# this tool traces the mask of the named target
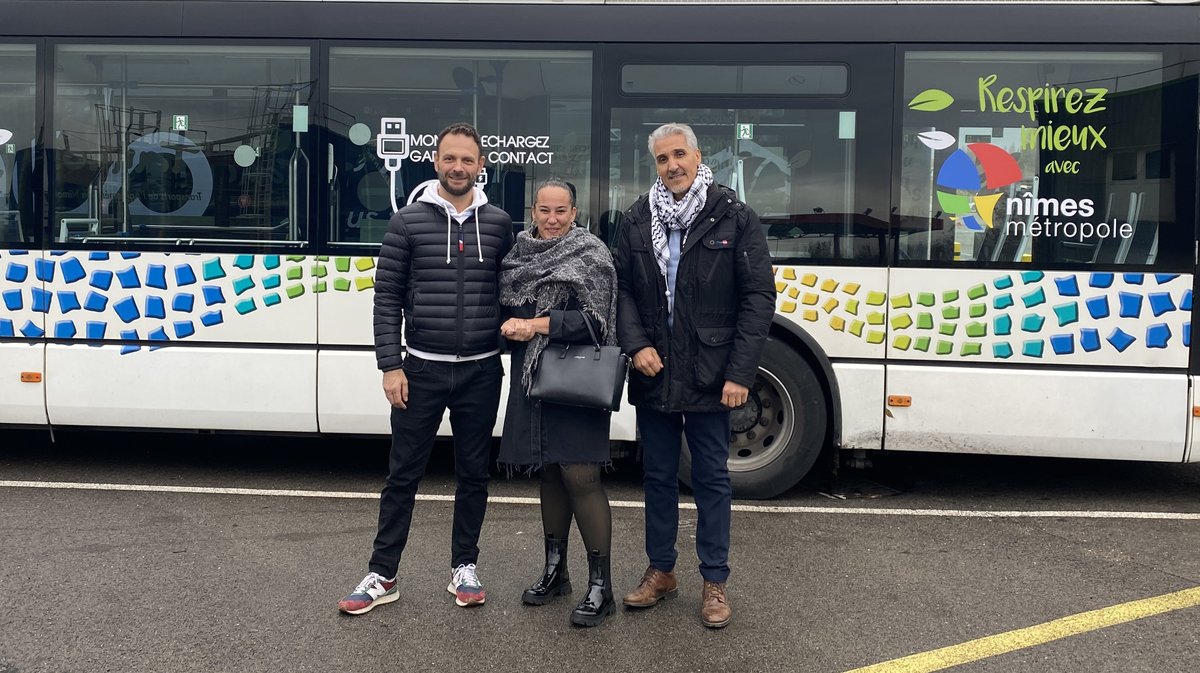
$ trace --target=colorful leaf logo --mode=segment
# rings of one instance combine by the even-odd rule
[[[937,130],[920,132],[917,136],[921,143],[932,149],[937,150],[948,148],[956,143],[955,137],[945,132]]]
[[[910,109],[918,111],[928,111],[930,112],[943,110],[953,104],[954,100],[950,94],[938,89],[927,89],[914,97],[908,105]]]

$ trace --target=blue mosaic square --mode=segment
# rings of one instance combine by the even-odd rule
[[[1040,287],[1021,297],[1025,308],[1032,308],[1045,302],[1045,291]]]
[[[96,312],[101,312],[106,309],[108,301],[107,297],[94,291],[90,291],[84,301],[84,306],[85,310]]]
[[[1078,302],[1070,302],[1053,307],[1053,310],[1057,317],[1059,326],[1065,326],[1078,321],[1079,317],[1078,306]]]
[[[112,284],[113,274],[110,270],[101,270],[97,270],[92,272],[89,282],[91,286],[101,290],[108,290]]]
[[[1002,359],[1012,358],[1013,352],[1011,345],[1005,342],[995,343],[992,346],[994,357]]]
[[[1183,326],[1182,331],[1182,337],[1183,343],[1185,347],[1190,347],[1191,333],[1191,326],[1190,322],[1186,322]]]
[[[62,261],[60,264],[63,276],[63,280],[68,284],[74,283],[86,277],[86,273],[81,262],[76,258],[72,257]]]
[[[995,309],[1004,309],[1010,307],[1014,304],[1014,299],[1010,293],[1006,293],[995,296],[993,303]]]
[[[160,326],[152,330],[148,335],[148,339],[152,341],[165,341],[169,340],[168,336],[164,328]]]
[[[1192,311],[1192,289],[1187,289],[1184,293],[1181,299],[1179,309],[1185,311]]]
[[[97,340],[104,339],[107,327],[107,323],[98,321],[87,321],[85,328],[86,338],[88,339]]]
[[[122,321],[128,324],[139,318],[140,314],[134,297],[125,297],[113,303],[113,308]]]
[[[31,321],[28,321],[22,326],[21,331],[22,335],[28,338],[42,338],[45,334],[43,329]]]
[[[1136,285],[1142,285],[1144,281],[1144,274],[1140,273],[1127,273],[1123,275],[1123,279],[1127,284]]]
[[[240,295],[255,286],[254,280],[249,276],[244,276],[233,281],[233,288],[236,295]]]
[[[162,290],[167,289],[166,273],[166,269],[165,265],[153,264],[148,267],[147,271],[146,286]]]
[[[5,280],[15,283],[20,283],[25,281],[28,276],[28,266],[11,262],[9,262],[6,269]]]
[[[173,326],[177,339],[182,339],[191,336],[196,332],[193,323],[190,321],[174,321]]]
[[[1058,292],[1062,296],[1079,296],[1079,289],[1076,275],[1055,278],[1055,282]]]
[[[141,253],[137,252],[121,252],[120,255],[123,259],[127,260],[136,259],[140,257]]]
[[[1136,318],[1140,316],[1143,299],[1141,295],[1128,292],[1119,292],[1119,315],[1123,318]]]
[[[32,310],[43,313],[49,312],[53,295],[40,287],[33,287],[31,290],[31,296],[32,300],[31,305]]]
[[[1006,314],[1001,316],[997,316],[994,320],[994,333],[998,336],[1006,336],[1011,334],[1012,326],[1012,318]]]
[[[1148,326],[1146,336],[1146,344],[1148,348],[1167,348],[1169,342],[1171,337],[1171,331],[1168,325],[1161,323]]]
[[[203,280],[209,281],[221,278],[226,275],[219,258],[214,258],[202,263]]]
[[[1115,328],[1106,339],[1120,352],[1124,352],[1136,339],[1119,328]]]
[[[1147,298],[1152,312],[1155,317],[1159,317],[1165,313],[1177,310],[1169,293],[1163,292],[1153,292],[1148,294]]]
[[[280,296],[276,293],[269,293],[263,296],[263,301],[266,306],[273,306],[279,304],[281,300]]]
[[[252,255],[245,254],[241,254],[236,256],[233,262],[233,266],[239,269],[246,270],[253,268],[254,258]]]
[[[1101,349],[1101,343],[1098,330],[1091,328],[1085,328],[1080,330],[1080,344],[1082,349],[1087,352],[1093,352]]]
[[[106,261],[110,259],[109,252],[93,251],[88,254],[89,261]]]
[[[280,255],[268,255],[263,258],[263,264],[266,269],[271,270],[280,267]]]
[[[247,298],[238,302],[235,306],[236,309],[239,314],[244,315],[249,313],[257,309],[257,306],[253,298]]]
[[[1168,283],[1179,277],[1179,274],[1154,274],[1155,282],[1160,285]]]
[[[22,291],[19,289],[5,290],[2,294],[5,307],[11,311],[16,311],[23,308],[23,304]]]
[[[137,331],[137,330],[132,329],[130,330],[122,330],[120,333],[120,339],[130,341],[135,341],[141,339]]]
[[[218,286],[211,285],[207,285],[202,288],[205,302],[208,307],[219,303],[225,303],[225,300],[222,289]]]
[[[0,318],[0,337],[14,337],[15,335],[14,326],[12,320],[7,318]]]
[[[48,253],[52,256],[57,257],[67,254],[66,251],[62,250],[52,250]]]
[[[197,278],[191,266],[186,264],[180,264],[175,267],[176,282],[177,286],[184,286],[192,284],[196,282]]]
[[[158,296],[148,296],[145,301],[145,316],[148,318],[165,319],[165,307],[164,300]]]
[[[7,251],[10,256],[28,255],[28,250],[18,249],[14,249]]]
[[[1074,353],[1075,349],[1073,335],[1069,334],[1060,334],[1050,336],[1051,348],[1056,355],[1068,355]]]
[[[40,280],[44,282],[53,282],[55,273],[56,261],[44,259],[39,259],[35,261],[35,276]]]
[[[223,323],[223,316],[220,310],[204,313],[201,317],[201,323],[207,327],[211,327]]]
[[[281,277],[277,274],[272,274],[264,277],[262,280],[263,289],[273,289],[279,287],[281,283]]]
[[[1040,271],[1023,271],[1020,273],[1022,280],[1022,282],[1027,285],[1041,281],[1044,277],[1044,274]]]
[[[1023,343],[1022,348],[1022,355],[1029,357],[1040,358],[1043,356],[1044,348],[1044,341],[1040,340],[1028,340]]]
[[[1040,331],[1044,325],[1045,319],[1043,316],[1035,314],[1029,314],[1022,318],[1022,331],[1035,333]]]
[[[136,267],[131,266],[127,268],[119,271],[115,273],[122,288],[129,289],[141,288],[141,284]]]
[[[76,333],[76,327],[73,321],[67,320],[61,320],[56,322],[54,330],[54,334],[55,338],[64,339],[69,339],[75,337]]]
[[[125,355],[140,351],[142,346],[136,345],[123,345],[120,350],[120,355]]]
[[[172,309],[181,312],[189,313],[193,310],[194,302],[194,295],[183,293],[177,293],[172,300]]]
[[[1114,278],[1114,273],[1092,273],[1089,280],[1089,285],[1094,288],[1108,288],[1113,284]]]
[[[1101,295],[1102,296],[1093,297],[1086,300],[1085,304],[1091,317],[1098,320],[1108,317],[1111,313],[1107,296]]]

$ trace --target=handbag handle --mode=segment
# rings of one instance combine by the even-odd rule
[[[597,359],[598,359],[601,347],[600,341],[591,323],[591,318],[585,313],[587,312],[579,311],[583,319],[596,352]]]

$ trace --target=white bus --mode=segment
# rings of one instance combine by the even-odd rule
[[[941,451],[1181,462],[1200,459],[1192,450],[1196,361],[1191,344],[1196,260],[1199,6],[1164,2],[789,2],[744,4],[621,2],[449,2],[0,0],[0,424],[26,427],[153,428],[195,431],[387,434],[387,410],[374,360],[370,317],[375,256],[390,214],[432,171],[435,134],[450,121],[470,120],[484,135],[487,195],[523,227],[536,180],[560,175],[577,187],[581,223],[610,242],[623,212],[655,179],[645,137],[659,123],[682,120],[697,130],[706,162],[761,215],[776,266],[777,314],[750,401],[734,413],[729,463],[738,497],[771,497],[798,482],[826,447],[846,451]],[[632,408],[613,417],[613,439],[636,440]]]

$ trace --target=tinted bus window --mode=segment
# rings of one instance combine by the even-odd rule
[[[331,176],[330,239],[333,244],[380,244],[394,208],[403,206],[419,185],[437,177],[433,163],[437,134],[448,124],[462,120],[473,124],[482,135],[485,169],[480,179],[490,202],[506,210],[518,226],[527,220],[536,181],[558,175],[576,187],[580,224],[588,225],[591,133],[592,61],[589,52],[446,49],[330,48],[328,124],[335,170]]]
[[[848,92],[848,68],[845,64],[732,65],[710,64],[630,64],[621,68],[621,87],[623,92],[633,94],[716,94],[749,95],[806,95],[841,96]]]
[[[1194,207],[1189,196],[1194,185],[1196,78],[1182,76],[1156,52],[964,52],[912,51],[904,55],[903,126],[899,240],[899,260],[1047,266],[1100,265],[1183,267],[1190,258]]]
[[[307,236],[309,152],[305,148],[308,131],[308,104],[315,88],[310,79],[309,48],[283,47],[65,45],[57,47],[54,116],[54,213],[52,233],[56,241],[129,240],[189,245],[195,241],[248,242],[305,240]]]
[[[35,47],[31,45],[0,45],[0,244],[18,244],[34,243],[37,224],[33,218],[33,203],[29,193],[32,189],[36,101],[35,80]]]

